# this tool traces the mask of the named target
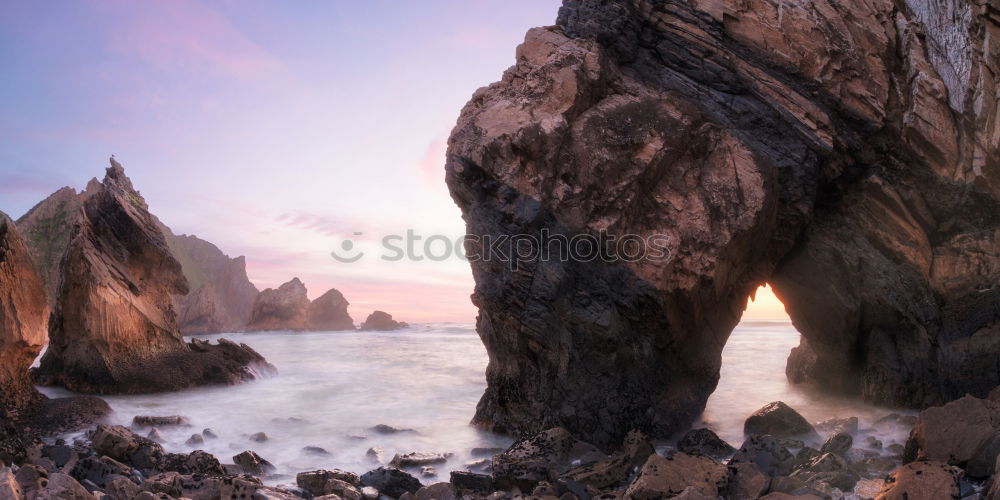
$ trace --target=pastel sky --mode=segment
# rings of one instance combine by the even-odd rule
[[[514,50],[528,28],[554,23],[559,0],[296,1],[224,0],[209,2],[178,0],[115,0],[34,2],[25,0],[0,3],[0,188],[0,209],[16,218],[62,185],[82,189],[90,178],[102,176],[109,155],[115,154],[154,212],[177,233],[195,234],[214,243],[230,255],[246,255],[250,279],[262,290],[299,276],[315,297],[334,286],[346,294],[356,321],[378,308],[410,321],[472,321],[476,313],[468,298],[473,286],[468,264],[459,259],[388,262],[381,259],[381,237],[413,230],[420,235],[440,234],[456,241],[465,228],[443,182],[444,143],[463,105],[477,88],[495,81],[514,60]],[[758,318],[784,316],[779,303],[765,292],[749,315]],[[366,252],[362,259],[348,265],[329,256],[335,249],[346,255]],[[342,250],[345,238],[356,242],[348,253]],[[442,253],[445,245],[438,240],[431,251]]]

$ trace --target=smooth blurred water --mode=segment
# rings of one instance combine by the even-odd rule
[[[485,385],[486,352],[471,324],[422,324],[397,332],[276,332],[220,335],[252,346],[278,368],[278,376],[238,386],[203,388],[167,394],[105,397],[114,410],[113,421],[128,426],[135,415],[184,415],[190,419],[191,427],[161,428],[167,451],[186,452],[194,449],[184,443],[193,434],[210,427],[220,437],[195,447],[213,453],[225,463],[242,450],[252,449],[275,465],[282,476],[269,479],[268,483],[294,483],[294,473],[320,468],[338,468],[362,473],[378,466],[365,455],[370,447],[382,447],[386,463],[395,453],[420,452],[455,453],[447,463],[436,466],[440,480],[446,480],[449,472],[477,459],[469,452],[476,447],[507,447],[512,440],[468,425]],[[789,350],[798,343],[798,335],[788,322],[746,322],[737,327],[725,349],[720,383],[705,411],[703,422],[736,447],[742,442],[742,421],[752,412],[770,401],[783,400],[813,422],[836,416],[860,416],[864,426],[889,412],[853,401],[825,396],[785,382],[784,365]],[[416,431],[385,436],[369,429],[379,423]],[[315,456],[302,451],[307,445],[327,449],[331,456]],[[249,434],[264,432],[271,438],[263,443],[251,442]],[[43,389],[49,395],[67,394],[61,390]],[[886,444],[906,438],[892,434]]]
[[[868,429],[887,446],[892,443],[904,443],[909,429],[892,426],[882,426],[878,429],[871,428],[875,421],[892,412],[911,416],[914,411],[876,407],[854,399],[832,396],[805,385],[790,385],[785,376],[785,365],[788,354],[799,342],[799,334],[788,321],[743,321],[734,331],[724,349],[720,381],[716,390],[709,399],[700,424],[713,430],[721,437],[737,447],[743,440],[743,425],[745,418],[771,401],[782,401],[795,409],[813,424],[830,418],[859,417],[861,429]]]

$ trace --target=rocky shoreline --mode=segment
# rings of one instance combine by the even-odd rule
[[[200,450],[169,454],[157,440],[160,428],[191,425],[183,416],[136,416],[131,427],[99,424],[78,440],[51,439],[27,446],[21,462],[0,468],[0,499],[60,498],[65,499],[216,499],[221,498],[354,500],[388,498],[405,500],[500,499],[726,499],[879,499],[1000,498],[1000,484],[994,484],[1000,430],[990,423],[1000,421],[1000,390],[986,399],[968,397],[926,410],[915,417],[890,414],[861,429],[857,417],[827,420],[813,425],[783,402],[770,403],[746,419],[747,438],[738,449],[704,428],[690,430],[670,445],[656,447],[646,434],[634,430],[610,453],[579,439],[563,428],[552,428],[515,442],[507,449],[477,450],[486,457],[451,473],[448,481],[434,482],[434,467],[453,458],[449,453],[416,452],[396,455],[386,462],[381,453],[368,453],[377,467],[364,473],[332,469],[300,471],[293,477],[274,473],[276,468],[250,448],[239,452],[226,461]],[[883,443],[874,436],[878,428],[913,428],[906,443]],[[219,437],[211,428],[191,436],[189,447]],[[382,425],[371,428],[372,432],[414,432]],[[260,432],[247,443],[268,439]]]

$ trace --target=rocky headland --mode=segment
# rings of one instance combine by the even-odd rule
[[[200,342],[186,343],[177,327],[172,296],[187,294],[188,285],[179,263],[172,255],[159,225],[117,162],[112,159],[103,182],[87,190],[73,234],[61,260],[59,286],[49,331],[49,346],[34,374],[36,381],[44,385],[60,385],[75,391],[91,393],[133,393],[175,390],[198,385],[240,383],[274,368],[248,346],[221,341],[216,345]]]
[[[173,296],[179,330],[185,335],[194,335],[243,331],[250,320],[253,304],[259,291],[249,280],[246,270],[246,259],[242,256],[231,258],[214,245],[193,235],[176,235],[164,225],[160,226],[172,254],[179,262],[190,289],[187,294]]]
[[[472,260],[479,333],[489,353],[488,382],[474,421],[489,429],[521,436],[560,425],[598,446],[613,446],[634,428],[662,438],[688,426],[717,384],[723,347],[755,287],[767,281],[783,301],[803,341],[788,359],[788,378],[881,404],[924,407],[970,394],[981,398],[1000,382],[1000,156],[996,74],[1000,52],[1000,24],[993,2],[849,1],[565,1],[555,26],[531,29],[500,81],[477,91],[462,112],[448,142],[447,183],[472,235],[631,235],[665,242],[670,259],[524,259],[515,265],[486,259]]]

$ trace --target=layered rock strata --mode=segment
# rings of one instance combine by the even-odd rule
[[[754,0],[631,2],[565,1],[555,26],[530,30],[502,80],[476,92],[463,110],[449,141],[446,180],[471,234],[494,237],[613,236],[633,241],[587,259],[527,253],[528,257],[472,259],[478,331],[489,353],[488,384],[474,421],[494,430],[519,434],[561,425],[601,446],[616,442],[632,427],[663,437],[683,428],[699,412],[717,383],[722,349],[755,287],[770,281],[804,339],[789,360],[788,376],[879,403],[925,406],[970,393],[981,396],[1000,381],[1000,287],[1000,120],[997,113],[996,71],[1000,64],[1000,29],[996,7],[987,2],[793,1],[780,4]],[[667,258],[636,258],[636,244],[662,243]],[[471,253],[490,251],[481,241],[469,243]]]
[[[233,383],[251,379],[262,370],[272,369],[261,356],[248,347],[232,344],[185,343],[177,327],[175,313],[171,305],[172,296],[187,294],[188,286],[180,265],[171,253],[157,222],[119,164],[113,158],[104,180],[84,201],[74,232],[61,263],[59,293],[49,329],[49,346],[35,374],[37,382],[48,385],[61,385],[75,391],[93,393],[132,393],[166,391],[204,384]]]

